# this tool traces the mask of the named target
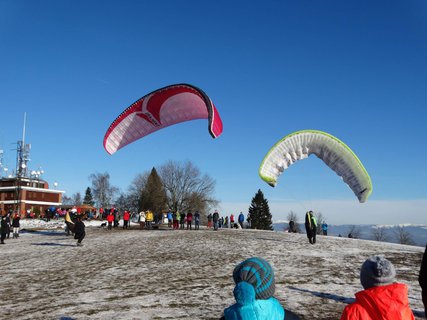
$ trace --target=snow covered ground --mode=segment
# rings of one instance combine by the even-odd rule
[[[417,279],[424,248],[362,240],[319,236],[317,245],[310,245],[304,235],[265,231],[225,229],[215,232],[211,230],[189,231],[158,230],[142,231],[132,224],[132,230],[98,228],[100,221],[86,222],[87,230],[83,247],[77,247],[74,239],[63,232],[63,221],[46,223],[35,220],[23,220],[22,227],[28,229],[45,229],[31,232],[22,232],[19,239],[7,239],[5,245],[0,246],[1,272],[0,301],[0,318],[5,319],[219,319],[224,309],[234,302],[232,272],[237,263],[251,256],[259,256],[269,261],[275,270],[276,278],[276,296],[285,308],[294,312],[302,319],[339,319],[344,306],[353,300],[354,293],[362,289],[359,280],[359,269],[363,261],[372,254],[384,254],[396,267],[398,280],[408,285],[410,305],[418,320],[424,316],[420,289]]]

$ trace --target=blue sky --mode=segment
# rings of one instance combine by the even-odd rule
[[[283,220],[291,209],[302,218],[305,210],[321,211],[330,223],[427,223],[426,108],[427,92],[427,5],[425,1],[270,1],[256,2],[236,1],[25,1],[0,0],[0,108],[1,112],[0,149],[5,150],[5,165],[15,167],[14,143],[22,137],[23,113],[27,112],[27,141],[32,144],[30,168],[42,167],[49,182],[57,181],[68,196],[90,187],[89,174],[97,172],[109,172],[112,184],[125,191],[135,176],[169,160],[182,161],[189,160],[216,180],[216,196],[221,202],[220,209],[223,214],[246,212],[255,193],[261,188],[268,200],[275,220]],[[150,135],[109,156],[102,147],[103,137],[110,123],[130,104],[142,96],[162,86],[184,82],[198,86],[210,96],[220,112],[224,125],[223,135],[214,141],[208,133],[206,120],[199,120],[176,125]],[[371,176],[374,189],[368,203],[360,205],[352,192],[335,173],[313,156],[294,165],[282,175],[276,188],[269,187],[258,177],[258,168],[267,151],[286,134],[303,129],[318,129],[337,136],[357,154]]]

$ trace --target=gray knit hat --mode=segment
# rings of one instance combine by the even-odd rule
[[[362,286],[366,289],[377,286],[381,286],[390,284],[394,282],[396,274],[395,269],[392,263],[383,256],[372,256],[365,261],[362,265],[360,275],[360,279]]]
[[[267,299],[274,295],[275,287],[275,282],[273,269],[269,263],[263,259],[258,257],[254,257],[246,260],[242,262],[236,266],[233,272],[233,278],[235,283],[237,284],[243,281],[249,283],[254,287],[255,291],[256,299]]]

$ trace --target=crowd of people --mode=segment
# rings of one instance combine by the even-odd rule
[[[21,216],[17,213],[13,213],[9,212],[1,217],[0,230],[0,244],[5,244],[5,239],[9,239],[10,237],[11,229],[13,234],[13,239],[18,239],[19,237],[20,222]]]
[[[360,280],[363,290],[355,294],[355,301],[344,308],[340,320],[372,320],[376,319],[391,320],[413,320],[414,316],[409,306],[407,286],[396,281],[396,271],[394,265],[382,255],[377,255],[367,258],[360,268]],[[236,285],[233,292],[236,303],[225,309],[222,319],[229,320],[264,320],[286,319],[286,312],[274,295],[275,289],[274,272],[270,264],[264,259],[257,257],[253,257],[242,262],[236,266],[233,272],[233,279]],[[168,212],[164,215],[156,215],[149,210],[132,215],[129,211],[125,210],[121,215],[116,208],[112,208],[106,212],[102,211],[100,217],[107,219],[107,231],[119,226],[119,220],[123,219],[123,229],[129,229],[131,219],[140,224],[141,229],[153,229],[153,224],[157,224],[165,218],[170,229],[193,230],[200,230],[201,217],[198,211],[185,213],[173,212]],[[66,231],[69,236],[70,232],[77,241],[77,246],[81,246],[86,234],[83,218],[88,219],[86,215],[73,208],[65,211],[64,220],[66,224]],[[221,217],[216,209],[213,214],[207,215],[207,228],[217,230],[221,228],[244,228],[245,216],[241,212],[237,218],[232,214],[228,217]],[[10,212],[1,217],[1,244],[13,234],[14,239],[19,238],[20,220],[21,216],[17,213]],[[422,291],[422,300],[427,310],[427,244],[426,246],[418,278]],[[313,211],[307,211],[305,218],[305,227],[310,244],[316,244],[317,223]],[[327,223],[322,224],[322,233],[327,236]],[[291,220],[289,232],[295,229]]]

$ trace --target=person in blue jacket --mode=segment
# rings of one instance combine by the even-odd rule
[[[224,310],[224,315],[223,319],[228,320],[281,320],[285,319],[285,311],[278,300],[273,297],[275,289],[275,282],[273,269],[267,261],[258,257],[254,257],[246,260],[237,265],[233,272],[233,278],[236,285],[233,292],[236,303]]]

